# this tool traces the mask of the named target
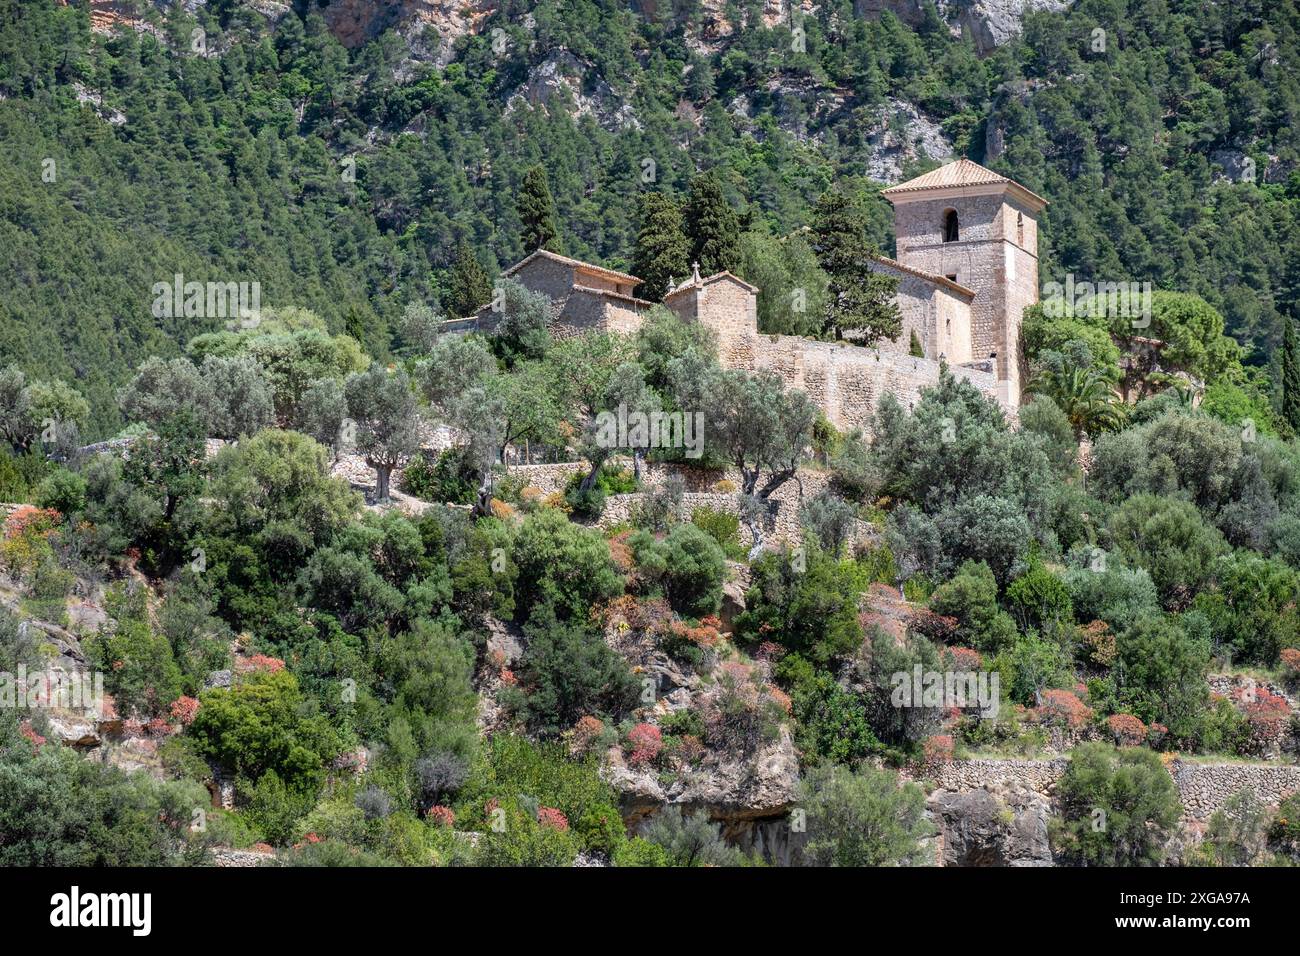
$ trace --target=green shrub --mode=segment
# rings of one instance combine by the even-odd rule
[[[806,552],[766,552],[752,567],[751,586],[746,596],[747,609],[735,621],[736,633],[752,642],[773,641],[822,665],[857,649],[862,640],[862,630],[858,617],[858,595],[852,564],[843,565],[831,556],[814,548]]]
[[[549,605],[538,608],[523,627],[527,642],[523,657],[515,669],[520,683],[503,689],[500,700],[538,734],[554,735],[573,727],[580,717],[588,715],[621,718],[636,701],[639,686],[622,657],[606,644],[600,632],[587,621],[558,620]]]
[[[721,602],[722,587],[726,569],[725,556],[721,546],[707,533],[691,523],[682,523],[674,526],[663,539],[657,539],[648,531],[637,532],[630,540],[635,559],[642,573],[655,589],[660,590],[674,608],[683,615],[699,617],[716,612]]]
[[[739,520],[738,515],[704,506],[693,509],[690,522],[711,536],[719,545],[728,559],[738,561],[746,558],[746,552],[741,542],[739,531]]]
[[[516,859],[530,854],[545,858],[582,848],[612,854],[623,841],[625,834],[614,791],[601,779],[596,759],[573,760],[561,744],[536,744],[523,737],[503,734],[495,736],[474,761],[469,777],[459,793],[455,809],[459,828],[489,832],[501,816],[492,814],[488,805],[504,808],[508,831],[516,813],[535,819],[538,807],[554,808],[564,814],[577,841],[576,847],[532,832],[524,822],[521,832],[491,851],[495,858]],[[530,845],[540,840],[541,846]]]
[[[545,509],[525,518],[518,531],[510,556],[517,570],[515,590],[517,616],[524,621],[538,604],[551,604],[559,614],[584,619],[588,616],[592,605],[616,596],[622,590],[622,582],[612,563],[607,542],[598,532],[573,524],[556,509]]]
[[[1061,816],[1051,822],[1052,843],[1057,852],[1067,859],[1087,865],[1114,866],[1158,865],[1164,858],[1166,840],[1177,825],[1182,810],[1174,782],[1156,754],[1143,748],[1117,749],[1102,743],[1083,743],[1069,754],[1069,765],[1056,787],[1062,805]]]
[[[449,448],[442,451],[432,463],[427,454],[422,454],[411,460],[404,470],[402,482],[403,491],[423,500],[466,505],[475,504],[479,482],[478,473],[470,457],[468,448]]]
[[[857,773],[835,764],[814,769],[800,785],[799,805],[806,810],[808,836],[800,851],[801,861],[809,866],[915,866],[926,862],[926,852],[920,841],[934,833],[933,827],[925,821],[925,794],[915,783],[900,785],[896,773],[864,766]]]

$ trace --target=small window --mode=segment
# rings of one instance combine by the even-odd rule
[[[956,283],[957,281],[957,274],[950,274],[945,277],[950,281]]]
[[[944,213],[943,242],[951,242],[958,241],[959,237],[959,225],[957,212],[953,209],[949,209]]]
[[[1022,248],[1024,245],[1024,234],[1023,213],[1017,212],[1017,242]]]

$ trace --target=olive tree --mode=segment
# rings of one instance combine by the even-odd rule
[[[415,398],[408,375],[400,368],[391,372],[380,363],[373,363],[367,371],[355,373],[347,378],[345,389],[349,417],[355,424],[355,441],[357,449],[376,472],[376,500],[383,503],[389,501],[389,482],[392,471],[419,448],[419,420]]]

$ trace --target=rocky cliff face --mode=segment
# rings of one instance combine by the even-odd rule
[[[1022,21],[1027,13],[1041,10],[1058,11],[1070,7],[1070,0],[935,0],[936,9],[955,34],[968,32],[981,55],[988,54],[1020,33]],[[926,0],[856,0],[855,9],[862,16],[877,17],[887,10],[911,26],[919,25],[925,18]]]
[[[1011,784],[964,792],[938,790],[930,795],[927,806],[932,820],[939,829],[938,862],[945,866],[1052,866],[1053,860],[1048,835],[1048,822],[1051,815],[1051,806],[1048,798],[1026,787]]]
[[[393,29],[405,40],[414,60],[444,65],[452,60],[454,42],[461,37],[478,31],[484,20],[497,9],[496,0],[385,0],[379,3],[368,0],[333,0],[322,11],[331,32],[346,47],[354,49],[377,37],[386,30]]]

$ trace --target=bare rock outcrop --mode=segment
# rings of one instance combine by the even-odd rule
[[[331,0],[322,13],[332,34],[347,48],[356,49],[388,30],[394,30],[406,42],[412,60],[444,66],[452,60],[455,41],[461,37],[478,31],[487,17],[497,9],[496,0],[388,0],[384,2],[369,0]]]
[[[1045,10],[1056,11],[1066,9],[1070,4],[1070,0],[935,0],[935,8],[954,34],[969,33],[980,56],[987,55],[1020,34],[1026,13]],[[918,26],[925,20],[927,0],[856,0],[855,9],[860,16],[879,17],[882,12],[889,11],[911,26]]]
[[[1053,860],[1048,835],[1048,824],[1052,807],[1046,797],[1025,787],[1010,785],[960,792],[939,789],[930,795],[926,804],[932,819],[940,831],[940,863],[946,866],[1052,866]]]

